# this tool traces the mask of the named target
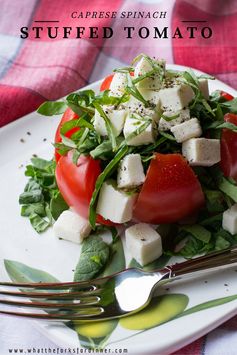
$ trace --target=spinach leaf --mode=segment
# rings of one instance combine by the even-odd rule
[[[26,167],[25,175],[31,177],[26,185],[23,193],[19,197],[19,203],[22,205],[21,210],[21,215],[29,218],[32,226],[38,233],[45,231],[48,227],[52,225],[52,218],[57,219],[61,212],[68,207],[62,198],[57,187],[55,177],[55,162],[39,158],[31,158],[31,164]]]
[[[47,160],[37,157],[33,157],[31,160],[33,166],[37,169],[49,171],[51,171],[52,163],[52,161]]]
[[[26,205],[23,205],[21,208],[21,216],[29,217],[30,215],[34,214],[38,214],[40,216],[44,217],[45,215],[45,207],[44,203],[40,202],[36,203],[34,203]]]
[[[227,112],[236,113],[237,113],[237,98],[236,98],[232,99],[232,100],[221,103],[219,104],[223,107],[221,108],[227,109]]]
[[[95,159],[101,158],[99,159],[106,160],[108,158],[109,152],[111,155],[112,151],[112,147],[111,142],[112,141],[106,140],[104,141],[94,149],[90,151],[90,155]]]
[[[50,209],[52,216],[55,219],[53,220],[57,220],[61,213],[69,208],[69,207],[63,198],[60,192],[58,192],[51,198],[50,203]]]
[[[40,202],[44,200],[44,197],[41,189],[34,189],[36,190],[27,191],[22,193],[19,197],[19,204],[28,204]]]
[[[95,277],[101,270],[106,264],[109,258],[110,253],[108,244],[107,244],[97,235],[95,234],[90,236],[83,241],[80,258],[75,270],[74,277],[74,281],[76,282],[89,280]]]
[[[234,181],[230,181],[229,179],[222,177],[218,185],[219,189],[232,199],[233,201],[237,202],[237,185]]]
[[[60,133],[64,135],[70,130],[77,127],[83,128],[81,127],[86,127],[92,130],[94,130],[94,127],[86,118],[89,116],[85,114],[83,116],[78,119],[71,120],[67,122],[65,122],[62,126],[60,130]]]
[[[31,214],[29,217],[32,227],[36,230],[36,232],[40,233],[46,230],[51,224],[51,223],[40,216],[38,214],[34,213],[35,214]]]
[[[207,243],[210,241],[211,237],[211,233],[206,229],[203,226],[196,224],[192,225],[186,225],[180,228],[180,230],[184,231],[193,236],[197,239],[205,243]]]
[[[40,105],[40,106],[37,111],[39,113],[46,116],[50,116],[62,114],[66,110],[67,106],[68,105],[64,102],[55,101],[47,101]]]

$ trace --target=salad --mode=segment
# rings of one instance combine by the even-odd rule
[[[30,178],[24,191],[20,196],[21,216],[28,216],[32,225],[39,234],[52,225],[56,236],[77,243],[82,243],[82,252],[90,246],[92,261],[102,268],[109,256],[109,250],[103,241],[96,236],[97,232],[106,229],[111,231],[114,239],[118,238],[117,231],[122,226],[125,230],[126,245],[131,255],[141,266],[146,265],[163,255],[180,255],[187,258],[211,251],[225,249],[237,242],[237,99],[222,90],[209,93],[208,81],[215,79],[207,75],[197,76],[191,69],[180,72],[167,69],[164,60],[157,60],[141,53],[135,58],[130,66],[117,69],[102,82],[99,93],[89,90],[78,91],[67,96],[64,101],[46,102],[39,107],[38,112],[43,115],[48,116],[63,114],[55,135],[55,157],[49,161],[36,157],[32,157],[32,164],[27,166],[25,174]]]

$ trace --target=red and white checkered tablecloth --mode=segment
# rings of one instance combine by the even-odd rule
[[[237,89],[237,0],[231,0],[139,0],[92,0],[88,1],[78,0],[0,0],[0,127],[34,110],[45,100],[55,100],[89,83],[99,79],[110,73],[113,68],[122,66],[130,62],[133,57],[142,52],[152,56],[165,58],[167,62],[190,66],[196,68],[213,75]],[[31,36],[26,39],[20,38],[20,28],[26,26],[30,28],[39,24],[35,20],[58,20],[61,26],[83,26],[87,27],[98,26],[100,31],[102,27],[112,27],[114,34],[112,38],[108,39],[99,38],[93,39],[84,38],[79,40],[75,38],[63,39],[61,34],[55,39],[50,39],[44,34],[38,39]],[[237,318],[235,317],[207,335],[174,354],[237,355]],[[159,19],[141,19],[101,18],[73,19],[71,15],[73,11],[82,12],[105,11],[138,11],[151,12],[160,11],[166,12],[166,17]],[[196,38],[189,39],[185,30],[187,23],[182,21],[204,19],[213,30],[213,36],[209,39],[203,40],[199,34],[203,23],[196,23],[197,29],[197,34]],[[171,34],[178,25],[184,34],[183,39],[175,38],[161,39],[153,38],[153,26],[168,27]],[[135,33],[132,39],[126,39],[123,30],[123,26],[147,27],[150,31],[150,36],[144,40]]]

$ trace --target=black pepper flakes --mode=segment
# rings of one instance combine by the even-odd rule
[[[25,141],[22,137],[20,140],[21,143],[25,143]]]

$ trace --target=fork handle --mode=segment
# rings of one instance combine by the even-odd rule
[[[168,278],[174,278],[179,277],[184,275],[188,275],[193,273],[198,274],[199,272],[206,271],[210,270],[210,271],[218,269],[223,266],[227,267],[236,263],[237,265],[237,247],[232,247],[234,248],[227,249],[223,251],[219,251],[215,252],[199,257],[183,262],[174,264],[170,266],[165,267],[163,271],[169,271]]]

